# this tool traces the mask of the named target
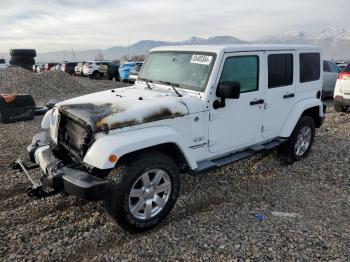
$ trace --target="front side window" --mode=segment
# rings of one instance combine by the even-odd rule
[[[235,57],[231,57],[226,59],[222,72],[220,80],[220,83],[227,81],[236,82],[240,82],[241,93],[249,92],[258,90],[259,76],[259,60],[258,56],[237,56]]]
[[[316,81],[320,79],[320,53],[301,53],[300,56],[300,83],[308,82],[312,81]]]
[[[268,87],[271,88],[286,86],[292,85],[293,81],[293,55],[291,54],[272,54],[268,56]]]
[[[142,67],[139,77],[140,80],[148,80],[150,81],[177,85],[181,88],[197,91],[204,92],[207,83],[211,73],[212,68],[215,62],[216,54],[211,53],[176,51],[162,51],[160,52],[154,52],[150,53]]]

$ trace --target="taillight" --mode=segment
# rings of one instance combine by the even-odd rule
[[[338,79],[341,80],[350,80],[350,72],[342,72],[338,75]]]
[[[341,96],[335,96],[334,99],[334,101],[338,102],[342,102],[343,101],[343,97]]]

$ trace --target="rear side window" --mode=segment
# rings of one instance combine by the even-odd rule
[[[323,61],[323,71],[326,72],[331,72],[331,69],[328,62],[327,61]]]
[[[239,56],[235,57],[231,57],[226,59],[220,80],[220,83],[226,81],[239,82],[240,84],[241,93],[249,92],[258,90],[259,76],[259,58],[256,56]]]
[[[300,83],[302,83],[319,80],[320,78],[320,54],[318,53],[304,53],[300,54]]]
[[[285,86],[292,85],[293,81],[293,55],[291,54],[272,54],[268,56],[268,87],[271,88],[280,87]]]

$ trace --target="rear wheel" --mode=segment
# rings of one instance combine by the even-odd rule
[[[159,224],[168,214],[172,209],[180,192],[181,182],[177,167],[173,160],[163,154],[156,152],[148,152],[135,158],[131,161],[111,171],[108,177],[110,181],[110,185],[105,202],[105,208],[112,218],[116,220],[121,227],[131,232],[145,231]]]
[[[349,107],[347,106],[335,105],[335,111],[338,112],[346,112],[347,111]]]
[[[100,80],[103,76],[103,74],[99,72],[95,72],[93,75],[93,78],[97,80]]]
[[[302,116],[298,122],[289,139],[288,138],[288,142],[280,147],[279,151],[281,154],[283,160],[290,164],[296,161],[299,161],[307,156],[313,144],[315,133],[315,125],[314,121],[311,117],[307,116]]]

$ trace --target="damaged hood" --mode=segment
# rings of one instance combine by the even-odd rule
[[[203,102],[200,98],[186,93],[183,97],[178,97],[171,93],[161,89],[149,90],[132,87],[126,87],[113,90],[104,91],[83,96],[64,101],[56,105],[60,110],[80,119],[90,125],[93,131],[97,132],[102,130],[113,129],[140,124],[155,121],[187,115],[196,111],[202,111],[204,107]]]

